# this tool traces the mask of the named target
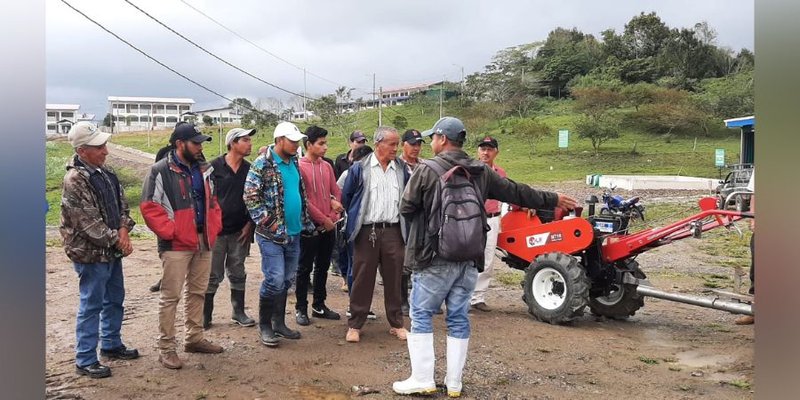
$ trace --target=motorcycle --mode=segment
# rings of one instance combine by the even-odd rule
[[[620,195],[614,195],[613,192],[616,187],[611,187],[610,190],[607,189],[603,191],[602,200],[603,204],[600,210],[600,214],[626,214],[632,219],[639,219],[643,222],[645,219],[644,213],[645,209],[644,205],[640,204],[639,205],[640,197],[636,196],[626,200]]]

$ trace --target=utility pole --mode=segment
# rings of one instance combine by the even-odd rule
[[[465,89],[465,85],[464,68],[465,67],[461,66],[461,83],[460,102],[460,106],[463,107],[463,93]]]
[[[373,97],[373,106],[375,105],[376,99],[376,76],[374,72],[373,75],[373,93],[372,91]]]
[[[303,79],[304,83],[303,102],[303,112],[304,120],[307,120],[308,115],[306,107],[307,90],[306,81],[306,70],[307,69],[303,68]]]
[[[378,111],[378,125],[379,127],[383,125],[382,122],[382,100],[383,96],[382,95],[382,87],[380,87],[380,93]]]
[[[219,155],[223,155],[223,148],[222,143],[223,139],[222,134],[223,136],[222,116],[222,113],[220,113],[219,116],[219,141],[218,139],[219,145]]]
[[[443,100],[444,84],[445,76],[443,76],[443,79],[440,85],[439,107],[439,118],[443,118]]]

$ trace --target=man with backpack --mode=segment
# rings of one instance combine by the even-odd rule
[[[462,387],[461,378],[466,359],[470,332],[468,312],[478,273],[483,270],[487,225],[483,199],[494,199],[531,208],[575,208],[576,200],[558,193],[537,190],[501,177],[485,164],[468,156],[462,149],[466,138],[466,130],[459,118],[445,117],[438,120],[431,130],[423,132],[423,136],[430,137],[435,158],[421,162],[406,185],[399,209],[409,226],[405,263],[413,269],[411,299],[411,331],[407,336],[408,347],[411,366],[411,376],[403,381],[394,382],[393,389],[398,394],[422,394],[435,392],[433,334],[432,315],[446,301],[447,347],[447,372],[444,380],[450,397],[460,397]]]

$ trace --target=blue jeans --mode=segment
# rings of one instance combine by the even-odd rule
[[[79,278],[80,303],[76,318],[76,364],[81,367],[86,367],[98,361],[97,354],[98,341],[101,340],[101,349],[110,350],[123,346],[120,334],[124,310],[123,303],[125,295],[121,259],[117,258],[107,263],[94,263],[90,264],[74,263],[74,268]]]
[[[411,333],[433,333],[432,318],[435,312],[439,310],[444,301],[447,310],[445,319],[448,331],[447,335],[459,339],[465,339],[470,337],[470,324],[468,316],[470,301],[479,274],[472,261],[462,262],[452,262],[434,259],[432,266],[412,273],[412,281],[413,285],[410,296]]]
[[[261,285],[259,293],[261,297],[272,297],[287,291],[291,286],[296,274],[298,267],[300,252],[300,236],[298,235],[288,237],[286,244],[278,244],[259,235],[255,235],[259,247],[262,258],[261,267],[264,278]]]

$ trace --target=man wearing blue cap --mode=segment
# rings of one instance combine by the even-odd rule
[[[437,121],[433,128],[422,133],[424,137],[430,137],[434,158],[423,162],[416,168],[405,189],[399,210],[409,225],[405,263],[413,269],[411,299],[411,331],[407,336],[412,376],[403,381],[394,382],[393,389],[398,394],[418,394],[435,392],[433,335],[432,316],[445,301],[447,306],[447,364],[445,382],[449,397],[460,397],[462,387],[461,378],[466,358],[470,334],[469,309],[478,274],[483,268],[486,237],[486,215],[483,209],[483,199],[494,199],[531,208],[575,208],[576,200],[558,193],[537,190],[501,177],[487,165],[468,156],[462,148],[466,139],[466,130],[459,118],[445,117]],[[442,218],[442,207],[449,205],[460,211],[471,205],[478,214],[463,214],[458,218]],[[459,235],[438,235],[437,232],[450,229],[448,224],[471,228],[477,232],[455,240]],[[437,183],[442,179],[470,182],[460,186]],[[451,202],[456,196],[468,200],[470,204]],[[462,254],[444,251],[453,248],[461,249]]]

